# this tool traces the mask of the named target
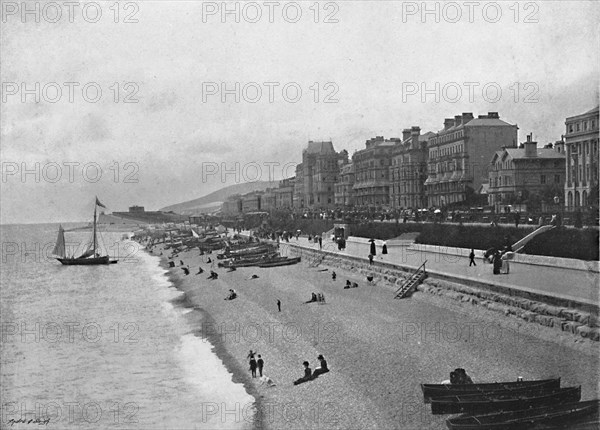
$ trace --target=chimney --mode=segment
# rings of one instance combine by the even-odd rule
[[[488,118],[493,119],[499,119],[499,116],[498,112],[488,112]]]
[[[402,132],[402,140],[404,141],[408,139],[411,135],[411,129],[404,129]]]
[[[411,148],[416,149],[419,147],[420,126],[413,126],[411,129],[411,138],[412,136]]]
[[[470,121],[474,119],[474,117],[472,113],[470,112],[466,112],[468,113],[462,113],[462,121],[463,125],[467,124]]]
[[[454,125],[454,119],[452,118],[446,118],[444,122],[444,130],[446,130],[450,128]]]
[[[455,118],[454,121],[455,127],[457,127],[461,125],[462,123],[462,116],[460,115],[458,115],[453,118]]]
[[[528,136],[527,134],[527,140],[524,144],[525,152],[525,156],[528,157],[536,157],[537,155],[537,142],[533,141],[532,138],[532,134],[531,132]]]

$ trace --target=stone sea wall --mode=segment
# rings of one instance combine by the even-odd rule
[[[475,287],[460,283],[429,276],[422,284],[417,287],[417,291],[452,299],[459,302],[476,306],[481,306],[504,315],[515,317],[530,323],[541,325],[596,341],[600,341],[600,320],[598,312],[581,310],[559,305],[553,305],[513,295],[508,295],[484,289],[479,286]],[[396,289],[400,288],[413,272],[404,270],[397,266],[379,262],[371,266],[366,259],[296,246],[290,244],[288,255],[293,256],[301,256],[304,263],[314,267],[321,266],[341,269],[354,272],[366,276],[373,276],[372,282],[385,288],[389,288],[391,297]]]

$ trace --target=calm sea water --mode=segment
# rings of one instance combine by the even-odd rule
[[[181,293],[170,284],[156,257],[135,250],[134,243],[120,240],[122,233],[104,233],[103,239],[111,255],[120,257],[119,264],[103,266],[64,266],[50,257],[59,225],[42,225],[1,226],[2,253],[0,298],[2,331],[0,376],[2,411],[1,428],[35,428],[21,420],[50,420],[46,428],[71,428],[198,429],[251,428],[253,398],[247,394],[242,385],[234,383],[220,360],[213,354],[211,345],[190,333],[198,329],[184,315],[187,311],[171,304]],[[86,242],[90,232],[66,232],[67,243]]]

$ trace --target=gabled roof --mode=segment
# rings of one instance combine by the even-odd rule
[[[309,141],[308,146],[302,151],[312,154],[334,154],[335,152],[333,145],[331,141],[323,142],[317,142]]]

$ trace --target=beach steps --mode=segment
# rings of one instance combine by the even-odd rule
[[[402,285],[395,293],[395,298],[400,299],[405,297],[415,289],[427,276],[425,265],[427,261],[425,261]]]

